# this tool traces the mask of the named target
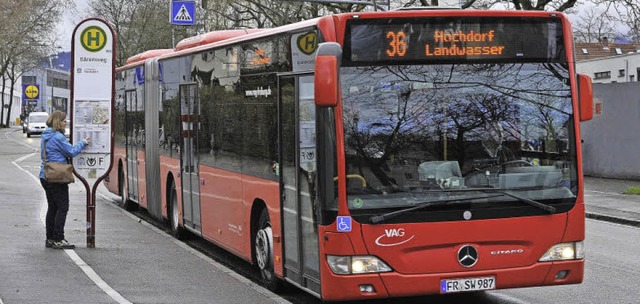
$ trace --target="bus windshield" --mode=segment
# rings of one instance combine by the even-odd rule
[[[531,200],[542,201],[547,204],[574,202],[577,191],[577,171],[572,103],[568,67],[560,63],[483,63],[477,64],[405,65],[343,67],[341,71],[348,203],[352,211],[410,207],[422,203],[454,197],[464,199],[468,204],[487,203],[486,194],[472,189],[502,189]],[[514,197],[504,196],[490,200],[516,204]],[[479,196],[478,200],[468,199],[472,195]]]

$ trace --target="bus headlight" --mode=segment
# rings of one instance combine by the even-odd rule
[[[539,259],[540,262],[565,260],[582,259],[584,258],[584,244],[581,240],[580,242],[561,243],[553,246]]]
[[[327,261],[331,269],[334,274],[340,274],[344,275],[349,274],[359,274],[370,273],[389,272],[393,270],[388,265],[378,258],[374,256],[339,256],[327,255]]]

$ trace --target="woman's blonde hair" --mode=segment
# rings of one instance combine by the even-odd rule
[[[55,131],[60,131],[64,133],[65,131],[65,126],[63,126],[62,122],[66,120],[66,115],[63,111],[56,110],[51,114],[47,120],[46,124],[51,127]]]

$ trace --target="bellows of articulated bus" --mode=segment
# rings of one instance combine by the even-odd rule
[[[171,52],[183,50],[203,45],[220,41],[261,31],[263,29],[239,29],[237,30],[225,30],[215,31],[183,39],[176,45],[175,50],[171,49],[158,49],[146,51],[132,56],[127,59],[126,64],[127,65],[137,62],[143,61],[147,59],[157,57]]]

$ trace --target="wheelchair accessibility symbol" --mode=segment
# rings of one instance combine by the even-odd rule
[[[339,216],[338,215],[336,225],[337,223],[337,228],[338,232],[350,232],[352,228],[352,218],[349,216]]]

